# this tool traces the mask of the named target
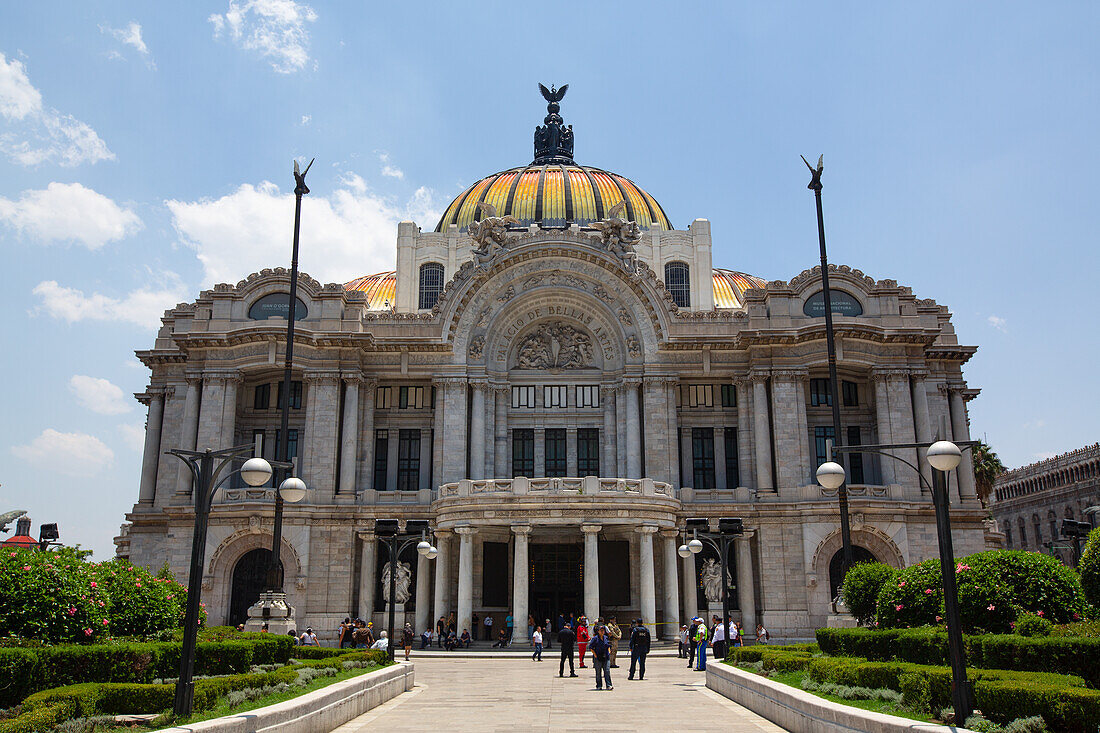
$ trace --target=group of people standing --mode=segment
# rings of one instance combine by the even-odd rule
[[[578,652],[580,668],[586,668],[585,659],[590,654],[596,680],[596,690],[614,690],[610,669],[618,668],[617,661],[618,646],[624,635],[613,616],[605,623],[603,618],[597,619],[590,634],[587,617],[581,616],[574,620],[559,616],[562,625],[557,635],[560,650],[559,677],[565,677],[565,666],[568,661],[569,677],[578,677],[574,663],[574,647]],[[631,659],[628,680],[634,680],[637,672],[639,680],[644,679],[646,656],[650,653],[651,636],[641,619],[636,619],[629,630],[627,636]],[[543,639],[542,626],[535,625],[531,636],[534,649],[532,660],[542,661]]]
[[[681,625],[679,636],[679,657],[688,659],[688,667],[700,671],[705,671],[708,644],[715,658],[724,659],[728,654],[730,646],[739,647],[745,645],[745,633],[740,622],[734,622],[728,618],[724,626],[718,616],[714,615],[711,620],[711,626],[709,630],[703,619],[696,617],[692,619],[691,625]],[[766,644],[770,639],[770,633],[759,623],[756,629],[756,644]]]

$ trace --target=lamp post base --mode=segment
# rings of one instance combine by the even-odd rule
[[[248,619],[245,624],[245,631],[260,631],[264,623],[268,623],[268,632],[274,634],[285,635],[290,631],[298,631],[295,620],[294,608],[287,603],[287,596],[285,592],[277,591],[263,591],[257,603],[248,609]]]

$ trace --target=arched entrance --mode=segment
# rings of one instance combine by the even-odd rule
[[[830,594],[830,599],[835,599],[839,588],[843,580],[843,547],[834,553],[829,564]],[[852,545],[853,563],[866,562],[878,562],[877,558],[867,549],[858,545]]]
[[[247,611],[258,599],[261,592],[265,590],[267,569],[272,555],[270,549],[256,548],[242,555],[234,567],[232,577],[231,596],[227,623],[233,627],[247,621]]]

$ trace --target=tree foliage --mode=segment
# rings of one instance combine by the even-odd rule
[[[891,581],[898,571],[885,563],[871,562],[862,562],[854,564],[846,573],[841,590],[843,601],[855,618],[862,624],[870,624],[876,619],[877,599],[883,585]]]
[[[988,505],[988,501],[992,491],[995,478],[1005,471],[1005,467],[995,452],[983,441],[978,441],[977,445],[973,446],[970,452],[973,464],[977,493],[984,507]]]
[[[1094,617],[1100,612],[1100,527],[1092,530],[1088,536],[1085,547],[1078,564],[1078,569],[1086,598],[1091,605]]]

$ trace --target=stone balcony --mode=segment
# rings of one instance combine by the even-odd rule
[[[672,498],[676,494],[670,484],[649,479],[602,478],[594,476],[575,477],[530,478],[467,480],[444,484],[439,488],[438,496],[441,500],[450,497],[466,497],[486,494],[501,495],[554,494],[569,496],[613,495],[662,496]]]

